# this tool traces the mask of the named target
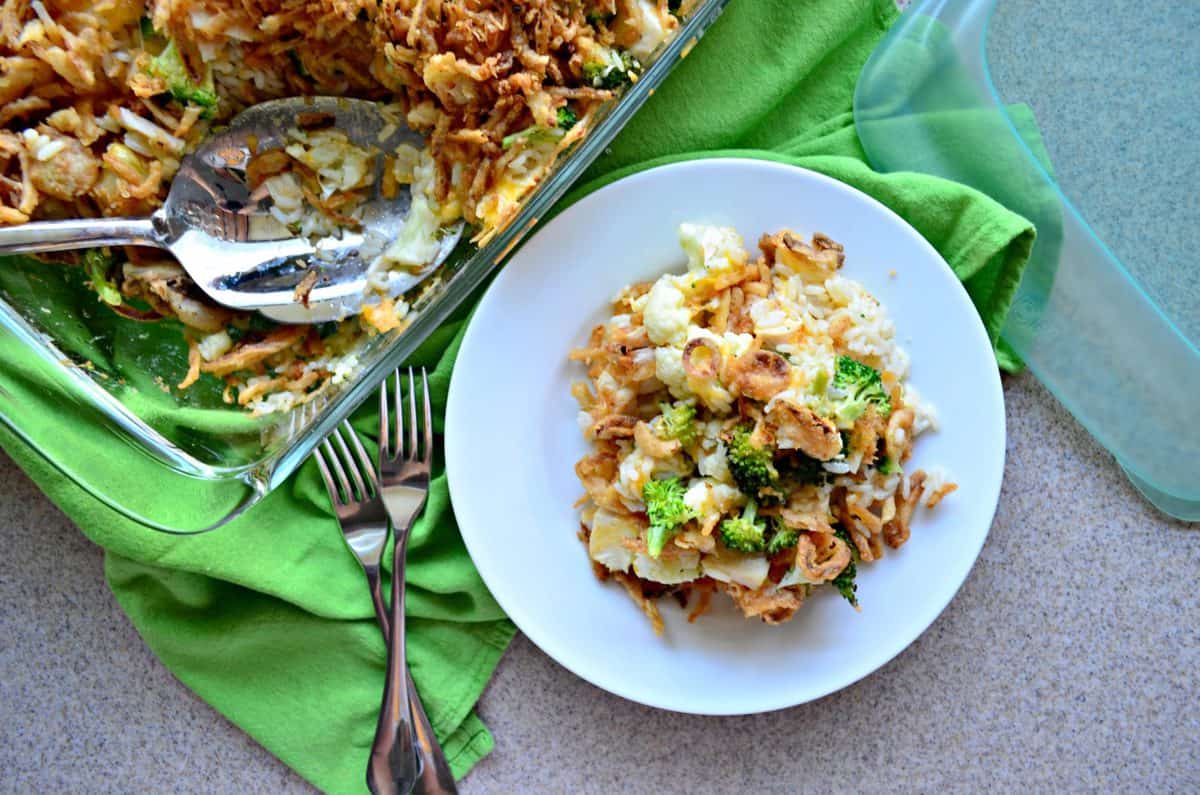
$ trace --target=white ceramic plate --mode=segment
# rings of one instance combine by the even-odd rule
[[[462,345],[450,388],[445,437],[449,480],[456,517],[472,558],[496,599],[523,632],[561,665],[608,691],[651,706],[702,714],[745,714],[792,706],[829,694],[871,673],[909,645],[938,616],[963,582],[984,543],[998,500],[1006,444],[1003,399],[997,369],[984,329],[962,286],[933,248],[891,210],[844,184],[805,170],[760,160],[713,159],[666,166],[630,176],[590,195],[545,225],[503,269],[480,304]],[[591,571],[573,504],[582,492],[572,466],[588,450],[576,423],[577,407],[568,388],[585,373],[566,357],[607,314],[609,300],[626,283],[685,268],[676,230],[684,220],[734,225],[752,248],[761,234],[788,226],[805,237],[820,230],[846,246],[845,276],[862,282],[886,306],[897,327],[897,338],[912,356],[911,381],[938,409],[942,430],[920,437],[909,471],[939,463],[961,487],[933,511],[918,510],[909,543],[874,563],[859,566],[859,614],[830,588],[818,589],[790,622],[776,627],[743,619],[722,594],[713,598],[713,611],[691,625],[671,598],[659,601],[667,628],[661,639],[618,583],[598,583]]]

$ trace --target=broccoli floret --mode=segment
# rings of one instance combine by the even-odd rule
[[[557,128],[564,130],[569,130],[575,126],[578,121],[578,116],[574,109],[564,105],[557,110]]]
[[[656,429],[657,435],[661,438],[668,440],[675,439],[684,447],[690,447],[696,443],[700,437],[701,430],[696,420],[697,412],[695,404],[691,402],[678,402],[674,404],[660,403],[661,420]]]
[[[867,365],[845,356],[838,356],[833,386],[845,392],[845,397],[835,403],[834,409],[839,425],[844,427],[851,426],[871,405],[875,406],[880,416],[886,418],[891,412],[890,396],[883,386],[880,372]]]
[[[148,68],[149,75],[163,79],[166,83],[168,91],[173,98],[182,102],[190,102],[210,110],[215,108],[218,100],[215,90],[211,69],[207,71],[203,80],[199,82],[193,79],[183,58],[174,41],[170,40],[160,54],[151,59]]]
[[[306,67],[302,59],[296,49],[292,48],[287,51],[288,57],[297,73],[301,77],[307,79],[311,79],[311,74]]]
[[[756,519],[757,505],[755,499],[750,499],[744,509],[740,517],[723,520],[719,527],[720,536],[726,547],[733,550],[748,553],[760,552],[764,550],[766,526],[764,520]]]
[[[582,69],[584,80],[595,88],[606,89],[614,89],[634,81],[641,71],[641,64],[631,54],[598,47],[595,52],[595,60],[585,62]]]
[[[678,476],[661,479],[650,479],[643,487],[643,497],[650,522],[650,526],[647,534],[647,548],[651,557],[658,558],[667,542],[678,530],[680,525],[693,518],[693,511],[682,501],[686,489]]]
[[[153,25],[152,21],[149,17],[143,16],[139,20],[139,30],[142,36],[143,40],[152,39],[158,35]]]
[[[828,474],[824,469],[821,462],[806,455],[799,451],[789,451],[773,462],[778,474],[778,479],[769,485],[759,490],[758,497],[760,504],[773,505],[782,505],[792,493],[807,485],[820,485],[826,482]]]
[[[737,485],[743,492],[752,497],[757,496],[760,489],[769,487],[778,480],[779,475],[773,464],[773,456],[770,449],[756,446],[751,439],[752,429],[748,426],[740,426],[733,431],[727,447],[727,458],[730,470]]]
[[[825,481],[827,474],[821,462],[797,450],[783,459],[777,467],[780,473],[780,479],[786,481],[792,486],[809,485],[820,485]]]
[[[111,277],[110,273],[114,264],[114,260],[107,250],[98,248],[86,250],[82,255],[82,264],[95,292],[104,303],[114,306],[120,306],[123,301],[119,288]]]
[[[532,144],[549,143],[554,143],[561,139],[578,121],[578,117],[575,111],[569,107],[565,106],[558,109],[556,116],[556,126],[551,128],[539,125],[534,125],[504,137],[502,141],[502,148],[507,149],[518,143]]]
[[[777,517],[773,523],[773,530],[766,547],[766,553],[769,558],[786,549],[794,547],[798,544],[799,532],[786,526]]]
[[[565,130],[559,127],[549,128],[538,125],[534,125],[504,137],[502,141],[502,149],[508,149],[519,143],[533,145],[543,143],[553,143],[565,136]]]
[[[269,332],[279,327],[280,324],[261,314],[256,312],[249,315],[248,329],[252,331]]]
[[[851,552],[851,560],[842,571],[831,583],[844,598],[854,607],[858,607],[856,592],[857,586],[855,581],[859,556],[856,547],[844,529],[837,528],[834,535],[847,544]]]
[[[883,458],[885,459],[876,467],[878,472],[886,475],[890,475],[900,471],[900,468],[898,464],[891,456]]]

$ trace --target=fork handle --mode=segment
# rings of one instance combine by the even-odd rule
[[[416,751],[421,761],[419,778],[413,790],[416,795],[457,795],[457,787],[445,756],[441,749],[416,687],[406,666],[405,671],[405,684],[408,690],[416,742]],[[369,587],[379,624],[386,644],[390,637],[390,621],[387,607],[382,595],[379,575],[377,567],[372,575],[368,572]]]
[[[88,219],[35,222],[0,228],[0,255],[58,251],[114,245],[137,245],[165,247],[165,243],[151,218],[96,218]]]
[[[421,772],[413,791],[417,795],[457,795],[458,791],[451,770],[437,740],[416,688],[406,667],[406,685],[410,694],[410,702],[416,738],[417,753],[421,760]]]
[[[394,534],[393,558],[392,601],[389,622],[387,670],[382,702],[366,775],[367,786],[374,795],[408,795],[420,779],[423,765],[416,752],[417,744],[406,677],[407,669],[405,644],[404,597],[404,566],[407,532]]]

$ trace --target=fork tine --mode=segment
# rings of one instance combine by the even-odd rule
[[[424,404],[424,451],[422,459],[426,466],[430,466],[432,462],[433,439],[432,422],[432,412],[427,373],[425,368],[422,367],[423,402]]]
[[[393,415],[395,419],[395,426],[392,438],[393,442],[392,451],[393,458],[403,455],[403,441],[404,419],[402,401],[401,379],[399,368],[393,371],[392,382]]]
[[[341,504],[338,488],[334,481],[325,459],[321,446],[317,446],[314,450],[314,457],[332,502],[336,506]]]
[[[379,431],[378,435],[379,453],[379,459],[382,461],[391,457],[389,446],[389,429],[390,423],[388,405],[388,381],[386,377],[380,385],[379,404]]]
[[[344,497],[343,502],[348,502],[354,498],[350,484],[340,460],[328,438],[322,442],[329,466],[336,475],[337,481],[341,488],[341,493]]]
[[[368,498],[369,494],[364,483],[358,466],[351,454],[341,432],[336,431],[330,436],[336,440],[337,447],[341,454],[341,462],[349,472],[357,491],[350,491],[352,500]]]
[[[410,417],[409,440],[409,449],[407,453],[407,458],[411,460],[416,460],[419,454],[418,449],[417,413],[414,374],[411,366],[408,371],[409,381],[409,411]]]
[[[361,442],[361,440],[347,419],[343,421],[342,426],[345,433],[350,439],[352,448],[358,459],[359,470],[366,473],[366,479],[377,491],[378,484],[375,467]]]

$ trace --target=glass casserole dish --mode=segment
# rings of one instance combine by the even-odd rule
[[[79,268],[57,267],[22,257],[0,258],[0,351],[30,351],[27,370],[0,373],[0,421],[52,465],[105,505],[149,527],[178,534],[215,529],[249,508],[284,481],[305,460],[315,445],[369,396],[379,381],[413,352],[476,289],[603,150],[717,17],[728,0],[685,3],[680,28],[644,64],[642,76],[598,112],[591,132],[560,156],[550,173],[522,200],[514,218],[478,247],[464,239],[451,257],[424,282],[403,329],[372,337],[363,345],[356,373],[330,394],[286,412],[253,417],[240,407],[224,403],[219,385],[199,383],[184,392],[169,389],[187,369],[187,347],[172,324],[134,322],[118,316],[99,304]],[[121,470],[120,461],[104,457],[113,449],[74,429],[95,425],[103,427],[131,448],[128,454],[149,460],[157,476],[182,477],[204,491],[204,509],[184,528],[169,520],[151,491]],[[24,408],[32,398],[55,405],[71,422],[46,426]]]
[[[856,129],[872,166],[882,172],[913,171],[935,174],[976,188],[1034,223],[1037,238],[999,337],[1117,462],[1137,489],[1159,510],[1185,521],[1200,521],[1200,428],[1192,418],[1200,385],[1200,316],[1191,262],[1197,218],[1193,172],[1200,157],[1190,88],[1198,61],[1194,38],[1195,5],[1165,2],[1125,4],[1083,19],[1053,4],[1006,4],[993,0],[921,0],[913,3],[872,54],[858,80],[854,107]],[[1088,165],[1065,174],[1055,172],[1047,153],[1076,148],[1074,160]],[[996,34],[1016,56],[991,62],[990,36]],[[1024,101],[1028,100],[1051,135],[1043,142]]]

